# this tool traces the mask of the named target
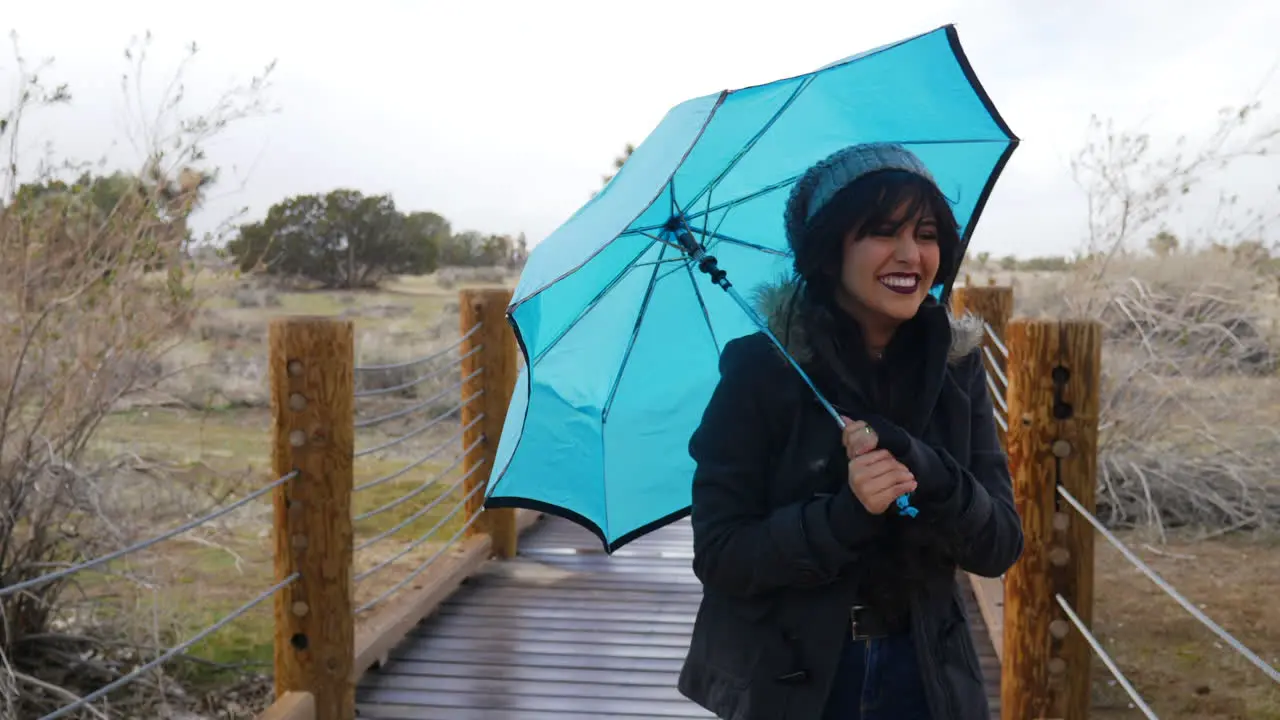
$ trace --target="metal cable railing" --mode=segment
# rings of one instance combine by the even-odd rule
[[[465,354],[460,356],[448,365],[437,368],[412,380],[392,386],[368,389],[355,392],[353,396],[357,398],[377,396],[395,393],[415,386],[437,378],[445,372],[454,368],[464,360],[476,354],[481,350],[483,346],[477,346]]]
[[[482,443],[483,438],[478,438],[467,447],[463,449],[451,464],[425,481],[416,488],[401,496],[377,508],[352,517],[354,522],[359,522],[388,511],[397,507],[432,487],[461,464],[465,460],[466,456]],[[458,436],[465,432],[466,428],[458,432]]]
[[[1060,594],[1055,594],[1055,599],[1074,626],[1081,634],[1137,707],[1151,720],[1159,720],[1154,712],[1141,697],[1097,639],[1084,624],[1066,599]]]
[[[360,492],[385,483],[402,476],[409,471],[419,466],[444,451],[451,444],[461,439],[464,433],[484,418],[484,413],[478,413],[467,425],[462,427],[447,440],[432,449],[422,456],[403,467],[391,473],[362,484],[353,488],[353,492]]]
[[[1196,619],[1265,674],[1273,681],[1280,684],[1280,671],[1278,671],[1211,619],[1144,562],[1109,530],[1068,491],[1060,485],[1056,487],[1058,493],[1069,504],[1124,556],[1131,563]]]
[[[66,578],[81,572],[94,569],[147,549],[218,519],[258,499],[297,476],[297,471],[292,471],[235,501],[160,534],[118,550],[47,573],[34,578],[0,587],[0,598],[10,596]],[[166,650],[156,657],[89,694],[76,698],[70,703],[44,716],[39,720],[56,720],[83,709],[94,710],[92,704],[187,651],[201,641],[220,630],[298,579],[299,575],[295,573],[181,643]]]
[[[1008,432],[1008,404],[1007,400],[1008,384],[1007,375],[1000,369],[1001,362],[997,360],[997,355],[1007,363],[1008,351],[990,324],[984,321],[983,326],[985,336],[990,340],[990,345],[983,343],[981,349],[983,355],[986,381],[993,403],[994,416],[997,424],[1004,432]],[[996,352],[992,352],[992,346]]]
[[[456,514],[456,509],[437,522],[434,526],[416,539],[408,544],[394,555],[359,573],[354,578],[354,582],[359,582],[383,569],[424,543]],[[414,517],[416,519],[439,506],[444,499],[448,497],[465,483],[482,466],[476,465],[468,471],[453,485],[444,493],[440,495]],[[463,498],[463,504],[477,493],[484,486],[478,485]],[[404,523],[401,527],[406,526],[410,523]]]
[[[382,602],[414,579],[423,572],[450,548],[467,530],[471,528],[483,513],[482,509],[472,514],[464,524],[426,560],[397,583],[369,601],[356,608],[356,614],[362,613]],[[462,508],[466,505],[465,500],[457,505],[445,519],[451,519]],[[479,485],[468,494],[469,497],[485,486]],[[438,526],[444,526],[442,521]]]
[[[458,450],[450,462],[394,499],[353,514],[353,522],[361,522],[403,507],[433,488],[442,489],[407,515],[357,542],[353,551],[361,552],[419,523],[431,523],[431,527],[398,548],[387,557],[378,557],[377,562],[356,572],[352,581],[360,583],[387,569],[437,538],[443,529],[456,522],[458,514],[485,488],[484,483],[474,483],[473,479],[485,465],[475,461],[474,454],[486,438],[481,434],[471,437],[474,428],[486,419],[482,410],[460,424],[447,438],[401,468],[355,486],[352,491],[357,493],[393,482],[457,444]],[[466,376],[426,400],[401,409],[357,422],[357,428],[367,428],[423,411],[450,393],[467,394],[459,403],[403,434],[355,453],[360,457],[387,450],[440,426],[447,420],[455,417],[485,393],[474,381],[485,371],[483,365],[472,370],[462,362],[484,349],[477,338],[471,342],[478,343],[442,368],[423,376],[424,382],[453,367],[461,367]],[[364,613],[380,604],[425,571],[475,523],[477,512],[429,557],[405,576],[393,578],[396,582],[356,609],[357,614]],[[384,394],[400,389],[400,385],[384,391],[365,391],[361,396]],[[441,484],[461,467],[465,470],[441,488]],[[467,338],[478,329],[478,325],[462,338]],[[433,514],[448,509],[440,518]],[[411,387],[417,381],[401,384]]]
[[[358,458],[386,450],[396,446],[425,432],[458,413],[472,401],[483,395],[483,390],[478,390],[465,399],[435,417],[426,423],[376,446],[359,450],[354,453],[354,457]]]
[[[448,346],[426,356],[397,363],[377,365],[357,365],[354,369],[358,372],[383,372],[401,369],[431,362],[444,356],[458,348],[471,337],[480,330],[482,323],[477,323]]]
[[[372,418],[356,421],[354,425],[355,429],[363,429],[375,426],[391,420],[407,416],[415,413],[430,406],[438,400],[451,393],[458,392],[465,383],[473,379],[483,372],[483,368],[479,368],[467,376],[432,396],[409,407]]]
[[[52,572],[21,582],[0,587],[0,598],[55,581],[110,562],[146,549],[217,519],[247,504],[271,491],[280,485],[296,477],[297,473],[293,471],[236,501],[161,534],[113,552]]]
[[[990,324],[984,321],[984,333],[991,341],[999,355],[1007,361],[1009,353],[1008,349],[1003,340]]]
[[[85,707],[114,691],[129,684],[138,678],[188,650],[196,644],[223,628],[300,578],[297,572],[281,581],[221,619],[155,658],[112,682],[43,717],[39,720],[56,720]]]

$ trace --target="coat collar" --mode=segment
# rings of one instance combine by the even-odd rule
[[[947,367],[970,355],[981,343],[984,330],[982,320],[972,315],[954,317],[946,307],[929,296],[915,318],[903,329],[927,338],[921,350],[925,353],[917,367],[921,375],[908,407],[902,408],[904,427],[918,436],[923,433],[930,420],[947,376]],[[802,310],[796,295],[798,286],[794,279],[788,278],[757,288],[756,305],[771,332],[791,356],[817,381],[819,386],[837,408],[852,398],[848,393],[857,391],[851,379],[839,380],[845,369],[829,372],[824,363],[815,363],[816,353],[806,334],[806,323],[798,321]]]
[[[764,319],[769,329],[783,344],[789,354],[801,364],[812,361],[814,354],[806,336],[802,323],[791,322],[791,314],[797,289],[797,283],[794,277],[789,276],[762,285],[755,290],[755,307]],[[957,317],[930,297],[921,312],[940,311],[947,319],[948,339],[947,362],[954,365],[980,346],[983,336],[983,323],[980,317],[969,314]]]

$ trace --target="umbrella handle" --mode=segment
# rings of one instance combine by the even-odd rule
[[[911,493],[906,493],[895,499],[895,506],[899,514],[912,519],[918,515],[918,509],[910,505],[910,497]],[[830,405],[822,396],[820,392],[810,384],[810,386],[822,404],[829,409],[841,429],[844,429],[845,423],[842,417]]]
[[[727,278],[727,273],[719,267],[715,257],[707,254],[704,246],[695,239],[682,218],[674,218],[668,230],[673,233],[678,244],[697,264],[700,271],[708,275],[711,280],[731,297],[756,325],[773,343],[814,394],[817,400],[842,430],[845,426],[842,416],[824,396],[751,305],[737,291]],[[910,505],[909,493],[898,497],[894,503],[900,515],[910,518],[915,518],[919,511]]]

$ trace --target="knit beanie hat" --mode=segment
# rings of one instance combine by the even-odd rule
[[[880,170],[899,170],[914,173],[936,184],[926,165],[914,154],[901,145],[890,143],[869,143],[845,147],[810,167],[798,180],[793,187],[786,206],[784,220],[788,242],[793,254],[804,235],[808,223],[839,191],[865,174]]]

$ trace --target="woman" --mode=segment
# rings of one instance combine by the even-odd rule
[[[981,325],[972,319],[956,320],[927,292],[937,279],[951,276],[959,258],[958,228],[949,205],[918,158],[898,145],[875,144],[846,148],[814,166],[796,183],[785,212],[795,276],[761,292],[759,304],[771,330],[845,419],[843,432],[767,336],[760,332],[728,343],[721,356],[721,378],[689,447],[697,466],[693,487],[694,570],[703,584],[703,598],[678,686],[683,694],[726,720],[987,720],[990,713],[957,582],[957,569],[989,577],[1000,576],[1022,553],[1023,539],[1004,454],[997,439],[980,353]],[[907,492],[918,516],[900,516],[894,500]]]

